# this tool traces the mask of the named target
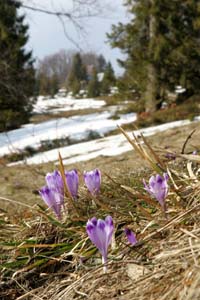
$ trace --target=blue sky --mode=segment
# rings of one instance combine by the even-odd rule
[[[122,4],[123,0],[99,0],[104,9],[103,13],[98,17],[93,17],[83,20],[81,23],[84,29],[84,34],[80,34],[70,22],[66,18],[65,27],[67,33],[80,47],[84,51],[93,51],[99,54],[102,53],[107,60],[111,61],[116,72],[119,74],[123,71],[117,64],[116,59],[122,56],[118,49],[112,49],[106,41],[106,32],[111,32],[111,25],[119,22],[127,22],[128,17],[125,9]],[[23,10],[26,14],[26,21],[29,25],[29,33],[30,37],[28,47],[32,49],[35,57],[42,58],[46,55],[52,54],[62,49],[77,49],[73,43],[66,38],[62,25],[58,18],[37,12],[33,12],[29,10]],[[23,0],[24,4],[46,8],[50,10],[65,11],[70,11],[73,9],[72,0]]]

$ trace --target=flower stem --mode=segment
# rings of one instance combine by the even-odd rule
[[[168,219],[167,212],[167,206],[165,201],[164,200],[163,210],[164,216],[166,219],[167,220]]]
[[[102,257],[103,271],[104,274],[107,273],[107,267],[106,262],[107,264],[107,258],[103,256]]]

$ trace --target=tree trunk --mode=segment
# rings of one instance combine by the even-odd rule
[[[148,51],[149,63],[147,69],[147,82],[145,94],[144,96],[145,100],[145,108],[146,112],[151,112],[149,113],[156,111],[157,98],[159,86],[158,85],[158,75],[156,67],[154,61],[153,56],[155,44],[156,32],[156,20],[155,16],[151,12],[149,16],[149,47]],[[151,9],[154,4],[154,0],[149,0],[150,7],[150,11],[152,10]]]
[[[148,73],[147,78],[147,82],[145,94],[145,111],[150,113],[156,111],[157,100],[158,90],[158,86],[157,71],[153,63],[149,63],[147,71]]]

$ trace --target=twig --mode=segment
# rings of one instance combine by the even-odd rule
[[[8,198],[2,197],[0,195],[0,200],[8,201],[9,202],[24,206],[29,208],[32,209],[35,207],[33,206],[31,206],[27,204],[14,200]]]
[[[37,7],[34,7],[22,4],[21,6],[26,9],[27,9],[38,12],[47,14],[59,17],[62,16],[66,17],[70,19],[72,18],[71,14],[66,12],[56,11],[58,12],[54,11],[51,11],[46,9],[42,9]]]
[[[199,266],[198,263],[197,259],[195,255],[192,242],[192,238],[190,236],[189,240],[189,244],[191,249],[192,256],[194,261],[195,266],[199,267],[197,266]]]
[[[184,154],[185,148],[189,140],[192,136],[196,130],[195,128],[187,137],[182,147],[181,154]]]
[[[69,197],[67,197],[69,201],[68,202],[74,210],[78,216],[80,215],[78,210],[70,193],[68,186],[66,182],[65,172],[62,158],[60,152],[58,152],[59,162],[59,168],[63,182],[64,186],[65,195],[67,196]]]
[[[44,288],[42,287],[38,287],[40,288],[37,288],[31,291],[29,291],[23,295],[17,298],[16,300],[19,300],[26,299],[28,298],[26,297],[31,295],[35,297],[38,297],[37,299],[41,300],[42,299],[34,294],[34,292],[38,292],[40,290]]]

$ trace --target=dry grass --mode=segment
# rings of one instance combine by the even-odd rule
[[[79,115],[85,115],[94,113],[101,112],[105,110],[105,108],[101,108],[97,109],[87,108],[89,109],[83,109],[59,112],[55,113],[57,114],[48,113],[48,111],[45,113],[38,114],[34,114],[30,120],[30,122],[36,124],[54,119],[63,118],[67,118]],[[55,108],[56,110],[56,107]]]
[[[23,174],[26,185],[31,185],[31,189],[19,189],[11,195],[15,202],[8,202],[14,205],[19,205],[16,201],[30,207],[20,211],[18,215],[2,211],[0,216],[1,246],[0,254],[1,264],[1,272],[0,295],[3,300],[18,299],[39,299],[58,300],[85,299],[98,300],[112,299],[127,300],[131,299],[144,300],[164,300],[168,299],[185,300],[200,300],[200,277],[199,273],[200,255],[200,191],[199,170],[200,158],[180,154],[183,145],[193,126],[187,127],[187,135],[183,129],[178,142],[176,137],[177,130],[168,132],[164,136],[172,136],[166,140],[168,144],[176,141],[173,145],[178,157],[175,161],[163,160],[164,149],[154,152],[154,147],[149,141],[139,145],[139,140],[130,140],[143,154],[142,160],[135,154],[130,153],[117,158],[100,158],[88,164],[84,163],[79,165],[79,171],[97,166],[103,170],[103,182],[101,192],[95,207],[81,182],[80,196],[75,208],[69,205],[65,208],[69,211],[63,222],[56,221],[50,211],[46,211],[44,207],[33,205],[34,199],[28,201],[21,199],[24,193],[29,200],[28,193],[33,189],[39,188],[44,182],[44,173],[52,170],[53,165],[46,165],[28,169],[19,168],[18,181]],[[108,274],[103,274],[98,253],[86,236],[85,229],[86,220],[92,216],[103,217],[108,214],[112,215],[115,223],[115,244],[109,251]],[[167,220],[163,215],[158,204],[145,193],[142,184],[143,176],[147,179],[152,173],[151,169],[168,170],[171,178],[170,183],[170,192],[167,200],[168,208]],[[128,225],[137,235],[139,242],[136,246],[129,247],[122,231]],[[5,182],[16,182],[16,169],[10,169],[9,175],[4,171],[3,175],[8,177],[4,182],[4,189],[8,188]],[[192,139],[186,147],[186,153],[198,146],[194,141],[198,133],[198,129]],[[163,133],[155,139],[157,145],[163,139]],[[35,198],[39,201],[38,194],[33,194]],[[6,204],[9,211],[10,204]],[[145,165],[145,160],[150,166]],[[33,171],[34,181],[31,175]]]

